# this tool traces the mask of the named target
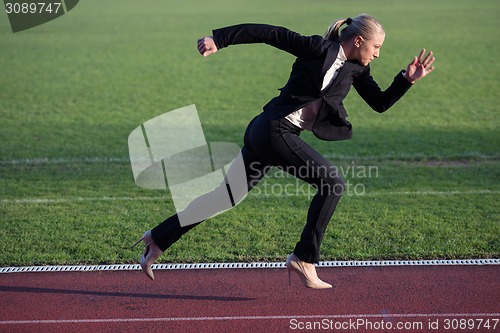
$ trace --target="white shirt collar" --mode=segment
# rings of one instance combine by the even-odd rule
[[[341,61],[343,64],[343,62],[347,61],[347,57],[346,56],[343,48],[342,45],[339,45],[339,51],[337,57],[337,59]]]

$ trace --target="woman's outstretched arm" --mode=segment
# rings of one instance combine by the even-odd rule
[[[295,32],[283,27],[264,24],[241,24],[214,30],[212,36],[198,39],[198,49],[203,56],[207,56],[216,52],[221,49],[230,45],[258,43],[265,43],[289,53],[297,57],[300,56],[322,53],[323,49],[324,38],[318,35],[310,36],[303,36]]]
[[[426,51],[424,48],[418,57],[415,57],[405,70],[401,71],[402,75],[400,74],[396,75],[391,85],[383,92],[371,76],[369,66],[366,67],[363,73],[354,79],[353,85],[362,98],[369,104],[372,109],[380,113],[384,112],[400,99],[412,85],[413,83],[431,73],[434,69],[433,63],[435,59],[432,52],[425,55]]]

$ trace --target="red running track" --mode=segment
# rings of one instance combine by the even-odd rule
[[[156,280],[151,281],[138,271],[67,272],[51,273],[14,273],[0,274],[0,332],[194,332],[268,332],[317,331],[324,330],[334,332],[500,332],[500,265],[485,266],[431,266],[318,268],[319,277],[335,285],[331,290],[313,290],[304,288],[296,275],[292,275],[292,287],[288,286],[287,270],[283,269],[231,269],[159,270],[155,272]]]

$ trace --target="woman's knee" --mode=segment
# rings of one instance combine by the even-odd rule
[[[330,173],[324,174],[319,183],[320,190],[322,191],[322,194],[326,195],[341,196],[346,188],[346,183],[342,177],[338,173],[336,168],[331,168]]]

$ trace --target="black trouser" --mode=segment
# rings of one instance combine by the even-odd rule
[[[285,119],[269,120],[266,115],[263,113],[253,119],[247,128],[244,138],[244,146],[241,151],[245,166],[248,187],[249,191],[260,181],[271,167],[277,167],[302,180],[314,186],[317,190],[310,204],[307,216],[307,221],[299,241],[296,245],[294,251],[298,258],[306,262],[313,263],[319,262],[320,247],[326,227],[337,205],[345,186],[345,183],[334,166],[320,154],[300,138],[300,129]],[[163,251],[167,249],[184,234],[203,221],[182,227],[176,214],[167,219],[152,230],[152,237]],[[206,194],[205,196],[217,195],[217,191]],[[186,209],[190,209],[189,205]]]

